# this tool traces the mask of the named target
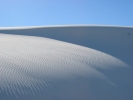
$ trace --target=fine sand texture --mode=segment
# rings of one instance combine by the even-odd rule
[[[28,27],[2,28],[0,28],[0,100],[133,100],[133,27],[106,26],[75,25],[71,26],[69,25],[67,26],[60,26]]]

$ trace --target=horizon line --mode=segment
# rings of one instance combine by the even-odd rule
[[[0,30],[5,29],[26,29],[39,28],[51,28],[64,27],[112,27],[116,28],[114,27],[121,28],[133,28],[133,26],[128,26],[114,25],[106,25],[92,24],[68,24],[64,25],[47,25],[33,26],[15,26],[11,27],[13,26],[9,27],[0,27]]]

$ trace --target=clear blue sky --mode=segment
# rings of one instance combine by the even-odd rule
[[[59,25],[78,24],[85,24],[108,25],[112,25],[129,26],[133,26],[133,0],[0,0],[0,27],[11,26],[35,26],[54,25]]]

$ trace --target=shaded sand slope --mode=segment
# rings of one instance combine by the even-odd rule
[[[0,29],[0,93],[0,100],[132,100],[133,98],[133,62],[133,28],[124,27],[90,26],[59,26],[55,27],[44,27],[13,29]]]

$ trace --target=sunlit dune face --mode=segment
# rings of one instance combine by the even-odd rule
[[[101,92],[98,92],[103,89],[103,85],[108,88],[115,87],[118,85],[111,80],[102,72],[106,71],[110,71],[121,68],[129,68],[125,63],[114,57],[99,51],[89,48],[81,46],[60,41],[46,38],[29,36],[13,35],[8,35],[0,34],[0,72],[0,95],[4,100],[8,100],[10,98],[14,98],[11,100],[17,100],[15,99],[24,100],[32,99],[35,100],[44,98],[53,100],[54,96],[57,100],[66,99],[73,100],[71,97],[78,100],[78,99],[84,98],[85,100],[94,97],[93,91],[93,87],[97,94]],[[100,87],[97,87],[100,83]],[[95,86],[97,89],[95,90]]]

